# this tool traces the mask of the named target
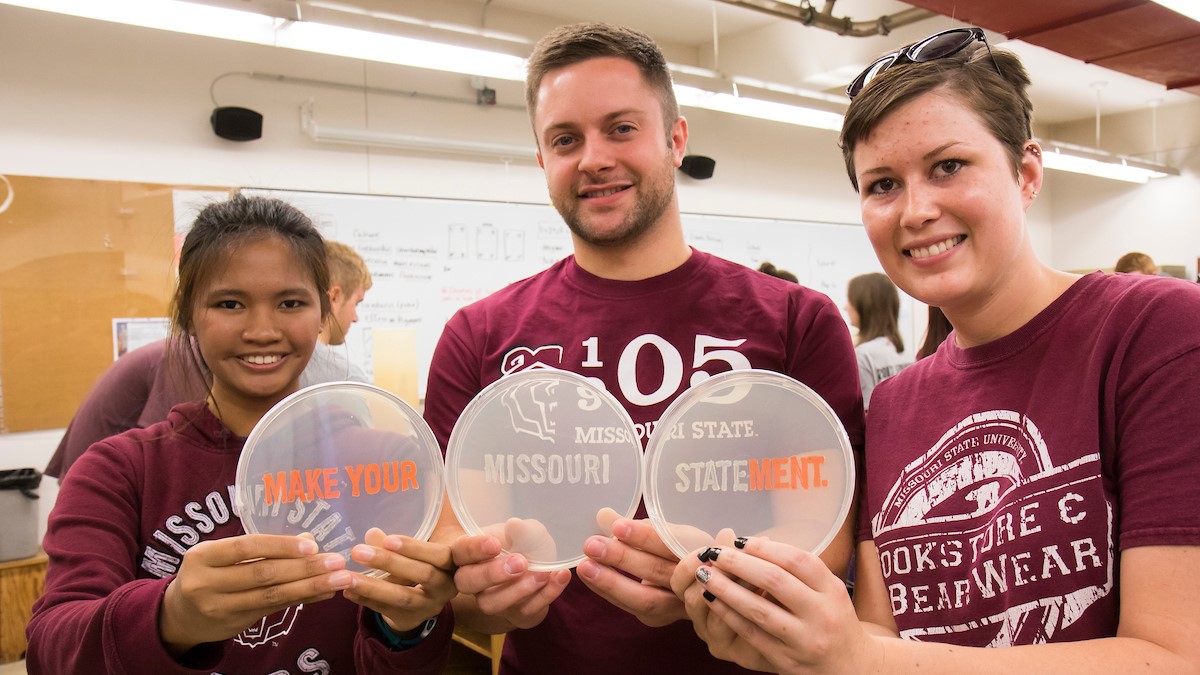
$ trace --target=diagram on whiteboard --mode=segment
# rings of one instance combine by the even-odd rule
[[[467,257],[469,248],[468,243],[467,225],[460,223],[451,223],[448,227],[447,259],[463,260]]]
[[[527,258],[525,235],[525,228],[504,228],[502,231],[493,224],[484,222],[476,225],[461,223],[452,223],[447,226],[447,237],[446,260],[453,261],[473,259],[481,261],[494,261],[502,259],[505,264],[520,263]],[[443,271],[450,271],[450,267],[445,267]]]

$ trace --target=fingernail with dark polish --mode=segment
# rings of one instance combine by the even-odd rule
[[[707,601],[711,603],[716,600],[716,596],[707,590],[702,593],[702,597]]]
[[[722,549],[718,547],[708,547],[698,555],[699,560],[703,562],[711,562],[716,561]]]
[[[699,567],[696,572],[696,578],[700,583],[705,584],[710,580],[711,576],[711,572],[709,568],[705,567]]]
[[[749,540],[745,537],[737,537],[734,541],[735,547],[739,549],[744,549]]]

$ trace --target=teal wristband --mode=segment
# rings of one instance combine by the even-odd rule
[[[423,623],[417,635],[407,638],[403,638],[395,633],[387,624],[380,613],[374,612],[376,625],[382,642],[390,649],[394,651],[402,651],[410,648],[418,644],[433,631],[437,621],[436,617],[431,618]]]

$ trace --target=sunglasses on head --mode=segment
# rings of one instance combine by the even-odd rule
[[[854,98],[877,76],[895,66],[907,63],[920,63],[933,61],[948,57],[960,51],[976,40],[983,42],[998,74],[1002,74],[992,55],[983,30],[977,27],[951,29],[940,32],[879,58],[858,75],[846,88],[846,93],[849,98]]]

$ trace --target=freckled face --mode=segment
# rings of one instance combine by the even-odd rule
[[[622,58],[599,57],[551,71],[544,78],[538,91],[534,122],[539,148],[538,159],[545,171],[551,200],[578,240],[597,247],[618,246],[634,241],[659,224],[675,198],[674,172],[681,161],[686,142],[686,125],[682,119],[670,121],[671,141],[670,145],[659,99],[633,63]]]
[[[297,390],[299,378],[313,351],[321,325],[321,308],[317,289],[312,276],[280,238],[271,236],[237,246],[205,289],[197,295],[194,313],[194,329],[202,356],[213,374],[213,396],[222,412],[231,416],[243,412],[260,415],[285,396]]]
[[[992,135],[978,115],[952,94],[936,91],[924,94],[891,112],[853,151],[863,219],[870,240],[888,276],[905,292],[927,304],[971,313],[987,306],[1006,286],[1012,285],[1035,258],[1024,227],[1024,212],[1032,199],[1031,162],[1025,162],[1019,179],[1004,146]]]

